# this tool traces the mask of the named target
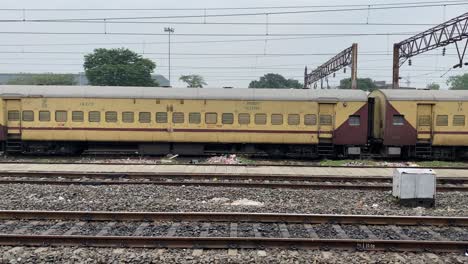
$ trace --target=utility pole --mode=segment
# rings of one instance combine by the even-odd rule
[[[169,86],[171,86],[171,33],[174,33],[174,28],[169,27],[165,27],[164,30],[164,32],[168,32],[168,70]]]

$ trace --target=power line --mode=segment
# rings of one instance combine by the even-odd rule
[[[33,12],[42,11],[110,11],[184,11],[225,10],[242,10],[265,9],[292,9],[315,8],[345,7],[367,7],[370,5],[362,4],[347,4],[343,5],[311,5],[289,6],[283,6],[241,7],[226,7],[184,8],[23,8],[25,9],[17,8],[1,8],[0,11],[35,11]],[[449,0],[447,1],[435,1],[413,2],[392,3],[386,4],[385,3],[379,4],[373,4],[369,6],[391,6],[406,5],[423,4],[446,3],[452,3],[465,2],[460,0]]]
[[[290,11],[271,12],[241,13],[219,14],[188,15],[157,16],[149,16],[117,17],[111,17],[89,18],[69,18],[47,19],[43,19],[27,20],[30,22],[63,21],[83,21],[102,20],[100,21],[123,20],[160,19],[169,18],[197,18],[220,17],[229,17],[252,16],[277,15],[307,14],[314,13],[346,12],[359,11],[382,10],[402,9],[417,8],[438,7],[455,6],[468,5],[468,2],[446,3],[439,3],[435,4],[413,4],[397,6],[374,7],[370,5],[365,7],[359,7],[331,9]],[[16,22],[19,20],[1,20],[4,22]]]
[[[399,32],[393,33],[394,32],[390,33],[286,33],[268,34],[264,33],[260,34],[232,33],[234,34],[220,33],[174,33],[173,36],[205,36],[212,37],[210,36],[241,37],[250,37],[269,36],[273,37],[278,36],[278,37],[285,36],[303,36],[332,37],[339,37],[366,36],[403,36],[414,35],[417,33],[411,32]],[[116,35],[139,36],[165,36],[166,34],[161,33],[127,32],[44,32],[22,31],[24,32],[16,31],[2,31],[0,34],[25,35]]]
[[[352,23],[330,22],[259,22],[212,22],[174,21],[118,21],[96,20],[89,21],[87,20],[74,20],[70,21],[52,20],[43,20],[39,21],[32,19],[20,19],[16,20],[0,20],[0,22],[9,23],[78,23],[88,23],[111,24],[171,24],[175,25],[179,24],[188,25],[253,25],[264,26],[267,24],[270,26],[297,26],[301,25],[308,26],[434,26],[438,24],[430,23],[362,23],[356,22]]]
[[[170,54],[182,56],[252,56],[257,57],[280,56],[329,56],[337,54],[335,53],[279,53],[176,53],[178,52]],[[93,51],[0,51],[0,54],[87,54]],[[379,52],[360,52],[360,56],[394,56],[391,54]],[[158,52],[146,52],[142,55],[166,55],[166,53]],[[421,54],[421,56],[440,56],[442,55],[436,54]],[[457,56],[457,54],[447,54],[444,56]]]
[[[28,43],[14,44],[4,44],[0,43],[0,46],[7,47],[19,47],[17,46],[23,47],[46,46],[87,46],[110,45],[156,45],[160,44],[163,45],[167,45],[167,42],[153,42],[141,41],[139,42],[111,42],[107,43],[103,42],[93,43],[87,42],[89,43],[44,43],[32,44]],[[224,43],[247,42],[265,42],[265,37],[260,39],[237,39],[213,40],[191,41],[171,41],[171,43],[176,44],[182,44],[205,43]],[[321,38],[328,38],[325,36],[295,37],[271,38],[269,34],[268,41],[296,40],[312,39]],[[330,37],[341,37],[339,36],[327,36]]]

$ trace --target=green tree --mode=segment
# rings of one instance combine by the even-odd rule
[[[357,88],[362,90],[372,92],[372,91],[377,89],[377,87],[373,80],[369,78],[358,78],[357,81]],[[351,89],[351,78],[341,79],[339,88],[342,89]]]
[[[433,83],[428,84],[426,87],[427,89],[434,90],[438,90],[440,89],[440,85],[436,83],[433,82]]]
[[[156,66],[154,62],[141,56],[130,50],[122,48],[116,49],[95,49],[93,53],[85,55],[85,60],[84,67],[86,75],[91,85],[106,86],[158,86],[157,82],[153,80],[151,74]]]
[[[178,79],[180,80],[188,84],[188,88],[203,88],[203,85],[207,85],[207,83],[205,82],[203,77],[199,75],[191,74],[193,75],[183,75]]]
[[[45,73],[43,74],[21,74],[17,78],[9,80],[7,83],[11,85],[76,85],[75,77],[71,74],[63,74]]]
[[[292,79],[287,79],[281,75],[279,74],[269,73],[267,74],[266,74],[257,81],[255,80],[250,82],[249,87],[250,88],[277,88],[281,89],[296,88],[298,89],[303,88],[303,84],[302,84],[296,80]]]
[[[465,74],[456,76],[452,76],[448,78],[447,83],[449,86],[451,90],[468,90],[468,73]]]

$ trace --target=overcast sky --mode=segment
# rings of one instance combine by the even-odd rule
[[[106,23],[102,20],[97,20],[93,23],[47,22],[2,22],[0,50],[0,72],[49,72],[72,73],[82,72],[83,55],[97,48],[110,48],[123,47],[131,49],[154,61],[157,65],[156,73],[168,76],[168,36],[164,35],[164,27],[173,27],[175,32],[171,39],[172,63],[172,86],[184,86],[178,79],[181,74],[201,74],[210,87],[232,86],[237,87],[247,87],[249,82],[266,73],[280,73],[286,77],[303,81],[304,66],[313,69],[353,43],[359,43],[358,74],[360,78],[369,77],[375,80],[391,81],[392,51],[393,43],[401,41],[430,27],[468,11],[468,0],[464,5],[417,8],[336,12],[264,15],[266,13],[344,8],[343,5],[404,3],[419,2],[424,0],[386,1],[343,1],[256,0],[219,1],[211,0],[188,1],[114,0],[101,1],[93,0],[3,0],[0,6],[2,19],[34,19],[107,18]],[[445,87],[446,77],[466,72],[466,68],[448,71],[454,65],[458,63],[454,46],[448,46],[445,58],[440,49],[413,58],[411,67],[406,64],[401,68],[402,85],[425,87],[428,83],[435,82]],[[211,9],[224,8],[289,6],[306,6],[323,5],[337,7],[307,7],[296,9]],[[184,18],[166,18],[131,20],[111,20],[117,17],[192,16],[202,17]],[[139,8],[143,10],[61,10],[30,10],[48,8],[52,9],[107,8]],[[343,23],[346,25],[273,25],[280,22],[319,23]],[[369,36],[316,36],[312,34],[327,34],[331,33],[362,34],[377,33],[385,35]],[[337,85],[340,79],[351,76],[349,70],[344,74],[341,70],[334,78],[330,75],[329,82],[331,86]],[[211,14],[264,13],[257,16],[242,16],[210,17]],[[253,25],[209,24],[215,22],[248,22],[259,23]],[[111,23],[114,21],[143,21],[160,23],[136,24]],[[165,8],[208,8],[205,10],[150,10]],[[375,23],[400,23],[425,25],[372,25]],[[49,33],[96,33],[92,34],[29,34],[34,32]],[[112,35],[112,33],[143,33],[140,35]],[[206,24],[181,24],[181,22],[206,22]],[[355,23],[370,23],[371,25],[355,25]],[[4,10],[14,8],[26,10]]]

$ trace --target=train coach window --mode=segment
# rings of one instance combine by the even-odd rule
[[[134,121],[134,112],[122,112],[122,121],[125,123],[133,123]]]
[[[271,124],[274,125],[282,125],[283,123],[283,115],[281,114],[272,114],[271,117]]]
[[[89,121],[90,122],[100,122],[100,112],[98,111],[90,111],[88,115]]]
[[[422,115],[418,116],[418,125],[421,126],[430,126],[431,124],[431,116],[429,115]]]
[[[208,124],[216,124],[217,122],[217,113],[206,113],[205,116],[205,123]]]
[[[58,122],[67,122],[67,111],[62,111],[60,110],[55,112],[55,121]]]
[[[196,112],[191,112],[193,113],[189,113],[189,123],[192,124],[200,124],[201,122],[201,114]]]
[[[465,116],[463,115],[454,115],[453,120],[453,126],[465,126]]]
[[[393,124],[395,126],[400,126],[404,125],[404,119],[405,121],[404,115],[393,115],[392,125]]]
[[[234,120],[234,115],[231,113],[223,113],[222,116],[222,124],[233,124]]]
[[[83,111],[72,111],[72,121],[75,122],[83,122],[84,120],[84,115]]]
[[[436,120],[436,125],[439,126],[448,126],[448,115],[437,115]]]
[[[156,115],[156,123],[166,123],[168,122],[167,113],[168,112],[157,112]]]
[[[50,121],[50,111],[39,111],[39,121]]]
[[[258,125],[265,125],[267,122],[267,115],[265,114],[255,114],[255,124]]]
[[[330,115],[320,115],[319,117],[320,125],[325,125],[329,126],[332,125],[332,116]]]
[[[350,115],[348,121],[350,126],[360,126],[360,115]]]
[[[114,123],[117,122],[117,112],[113,111],[108,111],[106,112],[105,113],[105,118],[106,122],[110,122]]]
[[[288,125],[299,125],[300,123],[300,118],[299,114],[289,114],[288,117]]]
[[[250,114],[246,113],[240,113],[238,116],[238,120],[239,124],[250,124]]]
[[[172,122],[175,123],[184,123],[184,113],[180,112],[174,112],[172,115]]]
[[[150,123],[151,121],[151,113],[149,112],[139,112],[139,122],[142,123]]]
[[[304,125],[309,126],[311,126],[316,125],[317,119],[316,120],[316,115],[314,114],[308,114],[304,115]]]
[[[24,112],[23,110],[22,116],[22,120],[25,121],[34,121],[34,112],[30,110],[25,110]]]
[[[8,121],[19,121],[20,117],[20,112],[16,110],[11,110],[13,111],[8,111]]]

